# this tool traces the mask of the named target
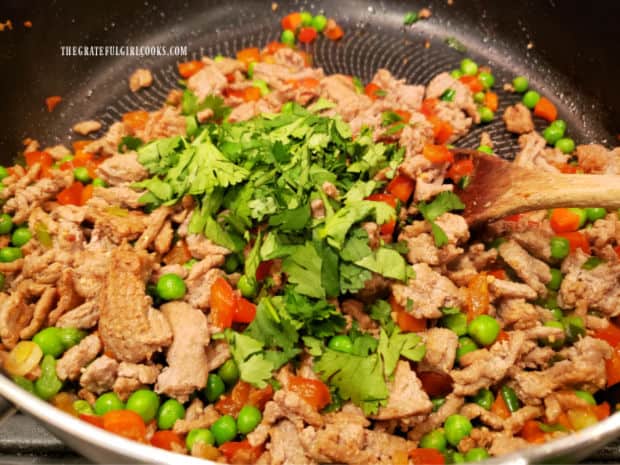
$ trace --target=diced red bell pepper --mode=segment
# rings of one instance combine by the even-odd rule
[[[482,272],[478,274],[469,282],[466,302],[467,316],[468,321],[472,320],[476,317],[483,314],[487,314],[489,309],[490,299],[488,287],[487,276],[485,272]]]
[[[448,169],[447,176],[455,182],[457,182],[465,176],[469,176],[473,171],[474,167],[473,162],[470,158],[466,158],[456,161],[451,164],[450,168]]]
[[[260,61],[261,57],[260,50],[255,47],[246,48],[238,51],[236,55],[237,60],[243,62],[247,67],[251,63]]]
[[[545,97],[541,97],[536,105],[534,109],[534,115],[542,118],[550,122],[554,122],[557,118],[557,109],[551,101]]]
[[[423,149],[423,154],[425,158],[434,163],[438,163],[453,162],[453,155],[451,151],[446,147],[442,145],[426,144]]]
[[[387,187],[387,191],[391,194],[398,198],[401,202],[406,203],[411,196],[415,188],[415,181],[405,175],[399,174],[393,178],[390,182]]]
[[[578,248],[582,250],[584,253],[589,254],[591,253],[589,243],[586,237],[583,233],[577,231],[575,232],[569,232],[557,233],[558,236],[566,238],[569,242],[570,252],[574,252]]]
[[[241,297],[237,299],[237,304],[235,307],[233,317],[233,321],[239,323],[251,323],[254,319],[256,315],[256,305],[246,299]]]
[[[105,413],[102,417],[103,423],[103,427],[105,430],[136,441],[144,441],[146,434],[146,426],[142,418],[136,412],[129,410],[116,410]]]
[[[82,205],[82,197],[84,186],[81,182],[74,182],[68,187],[61,191],[57,196],[57,200],[59,204],[64,205],[75,205],[79,206]]]
[[[609,325],[605,328],[595,330],[594,335],[596,338],[604,340],[609,343],[612,347],[616,348],[620,346],[620,327],[613,323],[609,321]]]
[[[189,78],[195,74],[202,69],[205,65],[204,61],[196,60],[185,62],[179,63],[177,64],[179,74],[184,78]]]
[[[314,28],[310,27],[302,27],[299,32],[298,37],[299,42],[308,44],[309,43],[313,42],[317,37],[317,32]]]
[[[370,99],[375,100],[381,96],[382,95],[380,95],[383,90],[376,84],[372,82],[365,86],[365,93]]]
[[[211,287],[210,300],[212,323],[219,328],[230,328],[232,325],[235,309],[237,302],[237,296],[234,292],[230,284],[223,278],[217,278]]]
[[[154,433],[150,440],[151,445],[169,451],[173,451],[173,444],[176,444],[182,451],[185,447],[185,443],[181,437],[176,433],[170,430],[161,430]]]
[[[219,451],[226,457],[228,463],[237,464],[251,464],[255,463],[264,451],[264,446],[260,445],[254,447],[250,445],[249,441],[246,439],[242,441],[232,441],[224,443],[219,447]]]
[[[301,397],[317,411],[322,409],[331,402],[331,396],[328,388],[322,381],[298,376],[289,376],[289,389],[297,394]]]
[[[48,112],[52,112],[58,104],[62,101],[62,97],[60,96],[50,96],[45,99],[46,107],[47,105]]]
[[[439,450],[430,448],[417,448],[413,449],[409,452],[409,456],[412,460],[415,465],[445,465],[445,457]]]
[[[286,30],[290,30],[294,32],[301,26],[302,22],[302,18],[300,12],[294,12],[289,14],[282,18],[281,23],[282,28]]]

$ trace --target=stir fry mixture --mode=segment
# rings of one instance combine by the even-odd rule
[[[427,85],[409,85],[381,68],[366,86],[353,76],[329,75],[310,65],[310,56],[282,43],[272,43],[263,49],[244,49],[235,58],[207,58],[178,65],[184,88],[171,91],[163,109],[127,113],[99,139],[39,150],[33,140],[25,151],[25,162],[2,169],[0,336],[3,370],[23,388],[90,423],[123,436],[176,452],[229,463],[302,464],[333,463],[443,464],[479,460],[573,433],[606,418],[614,407],[601,400],[602,391],[620,381],[620,330],[613,318],[620,313],[620,224],[617,212],[599,208],[538,211],[502,219],[471,236],[454,186],[467,187],[472,160],[454,161],[448,147],[475,126],[492,120],[499,106],[492,71],[466,58],[458,69],[435,76]],[[504,110],[506,129],[518,135],[521,147],[513,163],[551,172],[620,173],[620,151],[594,145],[575,146],[551,101],[528,89],[527,78],[518,77],[508,86],[524,100]],[[535,131],[532,113],[549,124],[542,135]],[[493,154],[493,141],[484,133],[479,149]]]

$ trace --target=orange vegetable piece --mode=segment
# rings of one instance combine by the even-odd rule
[[[614,250],[617,256],[620,258],[620,245],[614,248]]]
[[[83,191],[84,187],[82,183],[78,182],[74,182],[68,187],[61,191],[57,196],[57,200],[59,204],[64,205],[81,205]]]
[[[123,114],[122,119],[123,123],[127,126],[133,130],[143,129],[149,117],[148,111],[141,110],[137,110]]]
[[[445,458],[443,454],[438,450],[430,448],[416,448],[409,451],[409,456],[412,460],[415,465],[445,465]]]
[[[302,22],[302,18],[300,12],[293,12],[281,19],[281,24],[282,28],[286,30],[290,30],[294,32],[301,26]]]
[[[545,442],[545,433],[541,429],[537,421],[533,420],[529,420],[525,422],[525,423],[521,431],[521,435],[527,442],[532,443],[539,444]]]
[[[393,195],[390,193],[376,193],[366,197],[366,200],[381,202],[382,202],[386,203],[394,208],[396,208],[397,204],[397,198]]]
[[[317,37],[317,32],[314,28],[310,27],[302,27],[299,32],[298,37],[299,42],[302,43],[310,43],[314,41]]]
[[[550,224],[554,232],[559,233],[578,231],[579,227],[580,221],[579,215],[567,208],[556,208],[551,211]]]
[[[266,45],[264,50],[267,54],[272,55],[276,53],[279,49],[287,47],[285,44],[275,41],[273,41]]]
[[[504,419],[510,418],[511,413],[502,396],[499,392],[496,396],[495,400],[491,407],[491,412],[492,412]]]
[[[209,299],[211,311],[212,323],[219,328],[230,328],[232,325],[235,309],[237,305],[237,296],[234,292],[230,284],[224,278],[220,277],[215,281],[211,287],[210,299]]]
[[[175,444],[181,448],[185,448],[185,443],[181,437],[176,433],[170,430],[161,430],[155,432],[151,438],[150,443],[154,446],[163,449],[171,451],[173,450],[172,444]]]
[[[447,176],[455,182],[458,182],[462,177],[470,175],[473,171],[474,168],[472,159],[467,158],[453,162],[448,170]]]
[[[243,100],[246,102],[255,101],[260,100],[261,96],[261,92],[259,88],[251,86],[252,87],[246,87],[243,91]]]
[[[94,187],[92,184],[87,184],[83,189],[81,195],[80,201],[80,205],[85,205],[87,201],[91,198],[92,198]]]
[[[484,86],[477,76],[472,76],[466,75],[468,76],[463,76],[459,78],[460,82],[468,86],[472,93],[480,92],[484,90]]]
[[[502,330],[501,329],[496,340],[497,341],[501,342],[502,341],[506,341],[510,339],[510,337],[509,335],[506,331]]]
[[[243,62],[247,67],[251,63],[260,61],[261,57],[260,50],[255,47],[246,48],[238,51],[236,55],[237,60]]]
[[[601,421],[610,416],[611,410],[610,406],[608,402],[601,402],[603,403],[597,405],[591,406],[591,409],[596,416],[599,421]]]
[[[440,145],[426,144],[423,149],[423,154],[425,158],[434,163],[438,163],[453,162],[453,156],[449,149],[445,145]]]
[[[47,108],[48,112],[52,112],[58,104],[62,101],[62,97],[58,96],[50,96],[45,99],[45,101]]]
[[[273,388],[269,385],[262,389],[255,388],[243,381],[239,381],[234,387],[230,394],[222,395],[215,406],[216,410],[222,414],[228,414],[236,416],[244,405],[252,405],[256,407],[260,410],[263,410],[265,405],[273,396]]]
[[[327,26],[323,33],[329,40],[336,41],[340,39],[344,36],[344,31],[339,25],[334,22],[331,24],[332,20],[328,20]]]
[[[365,93],[370,99],[375,100],[381,96],[376,93],[383,91],[377,84],[371,82],[365,86]]]
[[[75,141],[71,144],[75,152],[83,151],[87,145],[88,145],[94,141],[91,140],[78,140],[80,141]]]
[[[554,122],[557,118],[557,109],[551,101],[545,97],[541,97],[536,105],[534,109],[534,115],[542,118],[550,122]]]
[[[295,88],[300,88],[313,89],[319,87],[320,83],[318,79],[312,78],[303,78],[305,79],[291,80],[287,80],[286,82],[290,84]]]
[[[395,319],[400,329],[404,332],[423,332],[426,328],[426,318],[417,318],[408,313],[403,306],[400,305],[395,299],[393,295],[391,295],[388,301],[390,303],[392,310],[396,315]]]
[[[496,112],[498,108],[499,103],[498,100],[498,96],[495,92],[489,91],[488,90],[485,94],[484,103],[486,107],[487,107],[494,112]]]
[[[78,417],[82,420],[94,426],[101,428],[103,428],[103,421],[102,417],[94,415],[83,414],[79,414]]]
[[[223,444],[219,447],[219,451],[226,457],[228,463],[241,464],[251,464],[255,463],[264,451],[264,445],[261,445],[254,447],[250,445],[248,440],[246,439],[242,441],[231,441]]]
[[[33,151],[25,154],[25,160],[28,167],[31,167],[36,164],[40,164],[40,171],[38,177],[46,177],[49,173],[54,160],[49,153],[42,151]]]
[[[429,98],[424,100],[423,100],[421,108],[421,113],[428,117],[434,113],[436,105],[440,102],[438,98]]]
[[[405,110],[400,110],[396,109],[398,110],[394,110],[394,113],[401,117],[402,121],[405,123],[409,123],[409,122],[411,118],[411,113]]]
[[[289,376],[289,389],[297,394],[301,397],[317,411],[322,409],[331,402],[331,396],[328,388],[322,381],[298,376]]]
[[[103,424],[103,428],[108,431],[117,434],[126,438],[138,441],[144,441],[146,434],[146,426],[139,414],[129,410],[109,411],[102,416]]]
[[[584,253],[589,254],[591,253],[590,247],[588,241],[586,237],[583,233],[577,231],[575,232],[571,232],[557,233],[558,236],[566,238],[569,242],[570,248],[570,253],[577,249],[581,249]]]
[[[178,66],[178,71],[181,76],[186,79],[192,76],[202,69],[205,65],[204,61],[198,60],[194,60],[186,62],[178,63],[177,68]]]
[[[256,315],[256,305],[246,299],[241,297],[239,298],[233,314],[233,321],[239,323],[251,323],[254,319]]]
[[[495,269],[493,270],[488,270],[487,273],[492,276],[493,276],[498,279],[506,280],[507,278],[507,276],[505,270],[501,269]]]
[[[489,305],[490,301],[487,278],[486,272],[482,272],[477,275],[469,282],[466,304],[468,321],[472,320],[477,316],[488,313]]]
[[[415,188],[415,181],[404,175],[400,174],[393,178],[390,182],[387,187],[387,191],[394,196],[404,203],[408,201],[412,194]]]
[[[192,256],[186,243],[184,240],[178,240],[170,250],[163,258],[163,262],[168,265],[172,264],[176,264],[183,265],[192,258]]]
[[[620,346],[620,327],[610,321],[609,324],[606,328],[598,329],[593,333],[596,338],[604,340],[609,343],[612,347],[617,348]]]
[[[607,383],[607,387],[610,387],[620,382],[620,349],[616,348],[613,352],[611,358],[605,360]]]

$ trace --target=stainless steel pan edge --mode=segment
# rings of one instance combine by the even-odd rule
[[[0,395],[19,407],[23,411],[42,421],[49,430],[72,448],[86,457],[98,463],[136,463],[182,465],[202,465],[213,462],[173,453],[128,440],[100,429],[63,412],[23,390],[3,375],[0,375]],[[620,435],[620,414],[614,414],[609,418],[591,427],[566,437],[512,454],[482,462],[487,465],[525,465],[539,463],[575,463]]]

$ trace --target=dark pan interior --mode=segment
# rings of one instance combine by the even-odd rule
[[[368,81],[379,67],[386,67],[396,75],[414,83],[427,83],[435,73],[456,67],[463,56],[470,56],[482,64],[491,66],[496,74],[501,103],[499,112],[519,98],[501,91],[501,84],[519,73],[530,77],[531,86],[552,99],[569,125],[569,135],[579,142],[592,141],[613,145],[620,130],[620,97],[616,82],[620,72],[617,48],[617,20],[620,16],[620,1],[541,0],[513,1],[454,0],[451,6],[444,0],[433,2],[408,1],[279,1],[274,13],[271,1],[202,1],[196,0],[104,2],[73,0],[51,2],[44,8],[39,1],[5,0],[0,7],[0,21],[11,19],[15,29],[0,33],[0,162],[7,162],[19,153],[24,137],[38,138],[44,145],[70,142],[72,138],[82,138],[71,133],[70,126],[81,120],[95,118],[108,125],[127,111],[140,108],[153,109],[161,105],[169,89],[177,85],[176,62],[214,54],[234,55],[235,50],[252,45],[262,46],[279,37],[279,19],[286,13],[302,9],[316,13],[322,10],[343,24],[347,36],[337,43],[322,39],[309,48],[326,73],[344,72]],[[146,58],[124,57],[61,57],[60,45],[150,45],[188,45],[188,58],[168,57]],[[476,147],[481,130],[490,131],[500,155],[513,155],[517,139],[505,133],[500,117],[495,122],[472,131],[459,145]],[[136,67],[149,67],[154,73],[155,85],[132,95],[126,81]],[[407,28],[401,23],[406,12],[428,6],[432,9],[433,17]],[[51,95],[62,95],[63,101],[52,114],[45,111],[44,98]],[[465,55],[446,45],[445,38],[454,37],[467,47]],[[33,22],[32,29],[22,27],[25,19]]]

